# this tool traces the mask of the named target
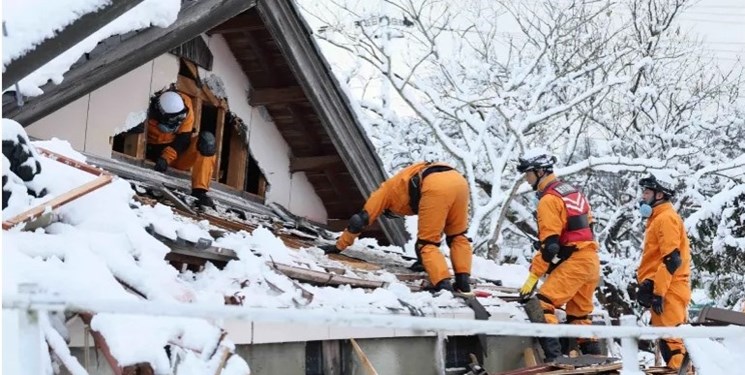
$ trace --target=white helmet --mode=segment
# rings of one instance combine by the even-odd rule
[[[527,150],[522,156],[518,158],[518,164],[517,168],[518,172],[523,173],[537,169],[543,169],[550,172],[553,171],[553,165],[557,162],[557,158],[544,149],[538,148]]]
[[[158,101],[159,105],[160,112],[165,115],[177,114],[182,113],[185,109],[185,105],[183,100],[181,96],[177,93],[173,91],[168,91],[162,94],[161,94]]]

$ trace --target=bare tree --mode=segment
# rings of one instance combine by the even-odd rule
[[[692,43],[679,43],[681,35],[674,22],[687,5],[687,0],[657,0],[512,2],[483,0],[457,3],[439,0],[386,0],[373,8],[370,2],[331,0],[333,11],[319,11],[315,2],[305,2],[307,12],[325,24],[318,36],[327,48],[344,51],[353,59],[352,69],[337,72],[349,86],[359,90],[358,111],[370,121],[368,131],[391,169],[409,159],[435,157],[457,164],[470,183],[472,205],[470,235],[476,239],[476,250],[499,261],[501,243],[513,248],[517,240],[535,233],[529,219],[533,209],[523,195],[530,191],[514,168],[513,162],[525,148],[542,146],[556,153],[565,166],[556,172],[591,191],[601,241],[615,245],[619,238],[634,239],[613,250],[627,253],[640,244],[639,217],[634,215],[636,189],[634,184],[640,172],[653,171],[681,177],[681,186],[688,187],[681,206],[701,205],[709,195],[699,183],[714,175],[735,181],[744,177],[739,172],[745,161],[735,157],[739,151],[725,148],[743,131],[729,115],[736,107],[741,75],[704,68],[708,63]]]

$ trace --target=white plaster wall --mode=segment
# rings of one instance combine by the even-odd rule
[[[147,110],[149,97],[152,93],[174,82],[178,74],[179,62],[178,57],[168,54],[159,57],[139,67],[119,78],[30,125],[26,130],[32,136],[43,139],[55,137],[69,141],[73,148],[100,156],[111,157],[111,140],[117,128],[122,128],[130,114],[143,113]]]
[[[28,135],[40,139],[50,139],[54,137],[68,141],[75,150],[83,150],[85,143],[89,99],[89,95],[85,95],[62,108],[33,123],[25,128]]]
[[[200,75],[215,74],[221,78],[224,83],[230,109],[244,120],[249,129],[248,134],[251,153],[258,163],[270,185],[266,195],[267,202],[276,202],[287,208],[296,215],[303,216],[313,220],[325,222],[327,218],[327,214],[322,202],[303,172],[290,174],[289,169],[291,150],[276,127],[263,110],[249,106],[247,99],[247,91],[250,83],[238,63],[233,56],[221,35],[215,35],[207,38],[207,43],[214,56],[213,67],[211,73],[200,69]]]

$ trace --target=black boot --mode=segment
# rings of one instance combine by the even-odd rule
[[[440,291],[444,290],[448,291],[453,292],[453,286],[451,280],[448,278],[438,282],[434,289],[436,291]]]
[[[456,291],[464,293],[471,293],[470,282],[470,275],[467,273],[455,273],[455,283],[454,287]]]
[[[207,190],[203,189],[192,189],[191,195],[197,199],[197,205],[201,207],[209,207],[214,209],[215,205],[213,201],[207,194]]]
[[[539,337],[539,342],[544,352],[545,358],[545,363],[553,362],[557,358],[562,356],[561,345],[559,339],[554,337]]]
[[[583,354],[599,355],[603,353],[601,353],[601,348],[599,342],[595,340],[591,341],[585,341],[580,343],[579,346],[582,353]]]

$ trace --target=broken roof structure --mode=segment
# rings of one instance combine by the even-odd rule
[[[293,152],[291,171],[304,171],[327,211],[330,229],[341,230],[346,226],[346,220],[363,206],[366,198],[387,177],[381,162],[312,37],[310,31],[292,1],[214,1],[183,2],[177,21],[166,28],[152,27],[105,40],[73,66],[60,84],[49,83],[42,88],[44,94],[24,99],[22,106],[8,93],[4,94],[3,115],[27,126],[158,56],[168,52],[204,33],[222,35],[251,83],[248,101],[251,106],[264,106]],[[407,240],[402,221],[383,218],[366,233],[384,242],[402,246]],[[74,37],[62,32],[55,38],[60,45]],[[49,54],[37,53],[30,57],[37,59],[49,58]],[[25,64],[35,65],[33,60]]]

